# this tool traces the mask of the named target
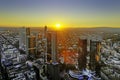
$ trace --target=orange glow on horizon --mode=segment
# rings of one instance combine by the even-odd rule
[[[52,30],[56,30],[59,31],[63,29],[63,26],[60,26],[62,25],[58,23],[56,24],[52,27],[54,29]]]

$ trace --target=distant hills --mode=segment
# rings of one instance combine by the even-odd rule
[[[97,31],[98,32],[99,31],[108,32],[112,32],[116,33],[114,32],[120,33],[120,28],[116,28],[106,27],[98,27],[94,28],[67,28],[64,30],[68,30],[72,31],[70,30],[75,31],[73,30],[78,31]],[[0,31],[5,30],[13,30],[18,29],[19,31],[19,28],[18,27],[14,28],[16,27],[0,27]],[[35,31],[39,31],[43,30],[43,27],[38,27],[40,28],[36,27],[32,27],[31,30]]]
[[[68,30],[72,30],[83,31],[93,31],[100,32],[98,31],[109,32],[117,33],[115,32],[120,33],[120,28],[116,28],[106,27],[97,27],[95,28],[72,28]]]

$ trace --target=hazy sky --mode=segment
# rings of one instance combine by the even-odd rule
[[[45,26],[43,25],[53,26],[57,23],[60,23],[62,26],[67,27],[120,27],[120,0],[0,0],[0,26],[39,26]]]

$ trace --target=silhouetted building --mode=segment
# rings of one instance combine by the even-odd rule
[[[51,48],[52,42],[51,44],[52,40],[51,42],[52,38],[51,39],[52,36],[50,32],[48,32],[47,35],[47,60],[49,63],[51,59],[52,61],[52,46]]]
[[[60,80],[60,74],[59,76],[60,71],[59,73],[60,70],[59,69],[59,64],[57,63],[52,63],[47,65],[48,69],[49,79],[52,80]]]
[[[90,69],[97,72],[95,73],[98,74],[100,73],[100,63],[99,65],[100,59],[100,44],[102,44],[98,41],[90,41]]]
[[[79,39],[79,44],[78,57],[78,65],[80,70],[87,68],[86,67],[87,58],[86,60],[87,53],[87,39]]]
[[[59,64],[57,62],[57,32],[55,31],[50,31],[52,32],[48,32],[47,35],[47,51],[48,57],[47,55],[48,60],[47,58],[48,62],[49,62],[51,63],[47,65],[49,78],[51,80],[60,80],[59,71]]]
[[[53,61],[51,62],[56,62],[57,52],[57,33],[54,31],[50,32],[48,32],[47,35],[47,51],[48,57],[47,56],[48,59],[48,63],[51,59]]]

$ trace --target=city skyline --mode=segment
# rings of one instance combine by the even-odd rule
[[[84,28],[93,27],[119,27],[120,29],[120,1],[116,0],[112,1],[114,0],[33,0],[1,0],[0,3],[0,12],[1,10],[0,17],[0,26],[20,27],[20,26],[33,27],[39,27],[47,25],[48,26],[53,26],[57,23],[61,24],[61,26],[66,27],[80,27]]]

